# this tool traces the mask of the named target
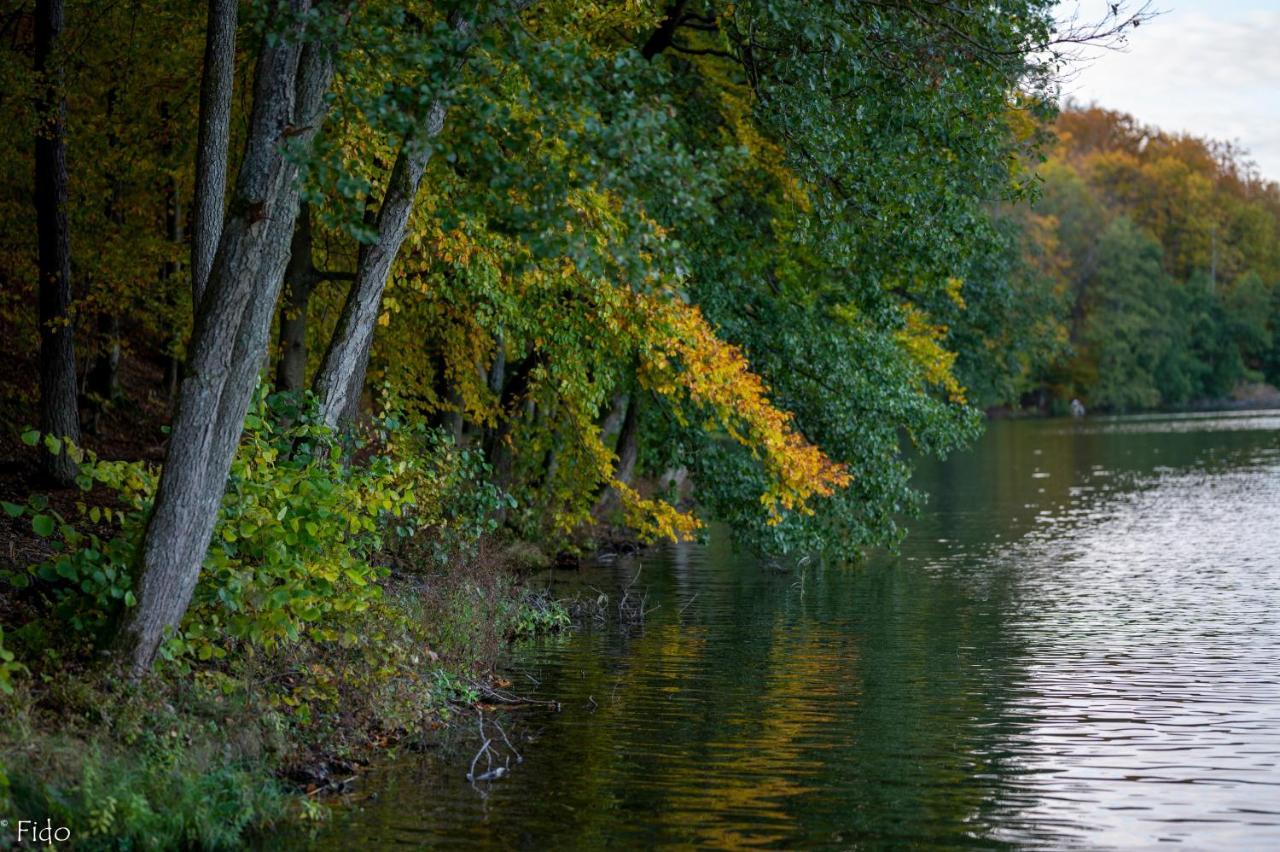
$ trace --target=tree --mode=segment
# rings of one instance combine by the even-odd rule
[[[1119,217],[1104,233],[1100,241],[1096,280],[1093,286],[1094,300],[1083,336],[1096,365],[1098,380],[1091,390],[1090,401],[1097,406],[1122,410],[1156,407],[1163,400],[1158,378],[1160,366],[1167,358],[1172,344],[1168,328],[1170,284],[1163,270],[1163,252],[1159,243],[1141,231],[1127,217]]]
[[[230,136],[231,104],[235,67],[235,42],[239,0],[209,0],[204,61],[200,95],[199,125],[195,172],[195,193],[192,213],[191,270],[193,305],[199,307],[214,260],[214,255],[222,228],[225,187]]]
[[[158,492],[142,545],[138,605],[129,611],[118,639],[134,674],[148,670],[167,631],[178,625],[195,588],[251,396],[266,353],[268,335],[288,258],[288,249],[299,206],[298,158],[305,155],[322,122],[334,66],[331,46],[306,39],[307,0],[295,0],[272,11],[258,60],[249,128],[232,202],[221,231],[206,291],[200,303]]]
[[[1237,149],[1194,137],[1170,135],[1126,115],[1092,108],[1067,110],[1057,121],[1057,151],[1042,170],[1046,190],[1036,212],[1051,217],[1057,238],[1057,254],[1068,283],[1071,341],[1075,350],[1041,373],[1041,382],[1062,400],[1077,396],[1126,409],[1226,398],[1240,382],[1258,379],[1270,346],[1265,321],[1269,299],[1268,277],[1279,275],[1274,247],[1280,237],[1280,208],[1275,203],[1278,187],[1262,180]],[[1114,243],[1121,235],[1104,226],[1123,217],[1157,243],[1164,280],[1156,287],[1148,269],[1135,269],[1113,251],[1103,270],[1104,235]],[[1137,349],[1108,339],[1110,331],[1130,340]],[[1153,308],[1165,313],[1158,323],[1150,315]],[[1152,251],[1143,237],[1143,252]]]
[[[74,443],[80,442],[74,319],[72,312],[70,235],[68,221],[68,177],[66,155],[66,103],[62,88],[64,77],[61,39],[64,23],[63,0],[37,0],[35,22],[35,70],[38,78],[37,113],[40,122],[35,141],[35,199],[38,240],[38,314],[40,341],[40,424],[43,434]],[[55,481],[66,485],[73,481],[78,470],[66,447],[45,457],[45,472]]]

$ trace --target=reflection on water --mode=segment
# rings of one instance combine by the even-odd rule
[[[706,547],[685,546],[644,555],[642,581],[657,608],[641,631],[595,630],[517,650],[511,668],[528,693],[561,700],[563,710],[507,713],[508,724],[529,736],[523,766],[479,795],[463,779],[468,756],[452,753],[407,757],[373,774],[365,785],[378,796],[348,808],[316,842],[320,848],[453,842],[539,848],[658,845],[892,845],[1116,847],[1183,841],[1191,847],[1280,848],[1280,415],[1265,414],[995,423],[976,450],[921,469],[919,483],[933,496],[900,556],[853,568],[817,567],[784,573],[733,552],[722,535]],[[639,564],[630,561],[558,581],[598,585],[632,576]]]

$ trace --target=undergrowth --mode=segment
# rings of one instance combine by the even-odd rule
[[[110,636],[134,598],[136,553],[157,483],[156,471],[142,462],[104,462],[78,450],[83,498],[66,518],[39,496],[2,508],[46,540],[51,557],[0,576],[29,617],[0,637],[0,812],[69,827],[77,848],[161,849],[179,847],[238,848],[248,833],[287,818],[318,819],[326,812],[309,793],[322,792],[330,766],[352,767],[378,745],[429,732],[478,697],[477,687],[508,640],[568,626],[564,606],[530,596],[520,585],[511,553],[496,540],[496,516],[512,502],[489,482],[483,460],[388,407],[356,443],[341,441],[316,421],[306,399],[260,394],[249,418],[195,596],[181,627],[167,641],[155,672],[137,684],[119,677],[109,647]]]

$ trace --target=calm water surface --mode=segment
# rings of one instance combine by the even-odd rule
[[[1148,847],[1175,842],[1190,848],[1280,848],[1280,412],[1255,413],[996,423],[973,451],[922,468],[917,481],[932,497],[900,555],[852,568],[776,569],[736,553],[720,535],[707,547],[681,546],[556,580],[611,587],[636,574],[656,609],[641,630],[595,629],[518,648],[509,666],[516,690],[562,702],[562,711],[524,710],[501,715],[527,759],[506,778],[474,788],[463,778],[476,744],[403,757],[366,778],[363,798],[342,809],[316,848],[465,844],[543,849],[654,846]]]

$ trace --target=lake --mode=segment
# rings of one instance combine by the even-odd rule
[[[943,463],[923,463],[916,482],[931,498],[897,557],[883,555],[853,567],[769,564],[734,551],[722,529],[707,544],[667,547],[580,572],[556,572],[556,589],[600,588],[613,594],[629,581],[651,609],[641,627],[594,627],[515,648],[507,671],[515,692],[560,702],[560,709],[507,710],[496,715],[525,759],[500,780],[472,785],[464,778],[479,738],[422,754],[405,754],[369,773],[354,804],[337,806],[333,823],[315,838],[316,849],[453,844],[543,849],[657,846],[1149,847],[1169,841],[1192,847],[1280,848],[1280,412],[994,422],[976,447]]]

